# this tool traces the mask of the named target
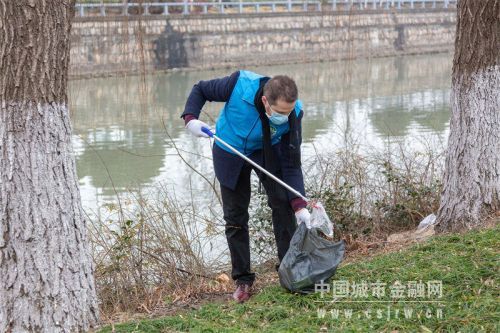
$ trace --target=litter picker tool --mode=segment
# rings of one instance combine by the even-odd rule
[[[309,228],[314,227],[320,229],[327,237],[333,237],[333,225],[328,217],[324,208],[320,202],[316,201],[313,202],[304,196],[299,192],[265,169],[240,152],[215,134],[209,129],[205,127],[202,127],[202,131],[210,137],[216,140],[249,163],[270,177],[279,184],[292,193],[300,197],[312,206],[311,223],[306,227]]]
[[[219,142],[246,161],[251,164],[281,185],[289,191],[298,196],[304,200],[309,203],[311,201],[299,192],[291,187],[280,179],[271,173],[261,166],[256,163],[246,156],[217,136],[209,129],[205,127],[202,127],[202,131],[210,137],[214,138],[215,140]]]

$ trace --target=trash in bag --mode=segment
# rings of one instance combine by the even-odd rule
[[[313,212],[311,216],[311,227],[309,230],[304,223],[299,225],[291,240],[289,249],[280,264],[278,273],[281,286],[293,292],[305,293],[310,293],[314,292],[315,284],[320,282],[327,283],[335,273],[338,266],[343,259],[345,248],[343,240],[336,242],[328,238],[333,236],[333,227],[322,205],[317,203],[313,207]]]
[[[317,228],[321,230],[327,237],[333,239],[333,225],[330,220],[324,208],[321,203],[317,202],[313,205],[313,210],[311,216],[311,228]]]

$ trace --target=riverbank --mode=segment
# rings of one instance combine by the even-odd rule
[[[228,277],[230,271],[226,243],[223,237],[224,224],[219,196],[214,188],[203,191],[204,196],[213,198],[210,208],[206,209],[199,205],[193,192],[188,196],[192,201],[184,204],[175,193],[159,184],[147,192],[130,193],[131,202],[122,194],[119,203],[104,205],[97,216],[89,212],[89,232],[95,263],[95,277],[103,320],[141,313],[154,315],[173,304],[177,308],[180,303],[213,295],[226,296],[233,287],[233,281]],[[346,239],[347,257],[351,256],[351,251],[362,251],[367,254],[384,247],[390,234],[400,231],[414,230],[422,218],[438,209],[440,184],[437,178],[442,172],[440,168],[442,155],[433,151],[414,154],[401,147],[388,156],[382,151],[368,155],[362,153],[353,145],[343,150],[333,149],[305,160],[302,166],[307,175],[314,164],[322,169],[321,179],[314,177],[319,183],[306,176],[306,192],[313,198],[320,198],[328,215],[335,225],[335,240]],[[254,181],[250,210],[249,231],[251,243],[253,267],[266,263],[274,264],[276,260],[275,242],[270,221],[272,216],[264,193],[259,193]]]
[[[384,10],[341,12],[301,12],[242,14],[173,15],[169,17],[151,15],[147,17],[109,17],[75,18],[72,26],[70,74],[71,78],[81,78],[185,70],[194,70],[224,68],[240,68],[246,66],[315,62],[412,54],[447,52],[453,49],[456,19],[455,11],[451,9],[413,9],[393,11]]]
[[[464,331],[485,332],[494,331],[499,327],[496,318],[498,311],[495,280],[496,270],[495,260],[499,243],[496,236],[499,230],[498,225],[490,229],[473,231],[462,235],[437,236],[426,242],[414,245],[407,249],[378,255],[372,258],[341,264],[333,280],[352,284],[375,283],[387,293],[372,295],[373,286],[369,285],[366,297],[359,293],[359,288],[348,289],[348,295],[333,302],[333,294],[342,290],[332,290],[321,297],[319,293],[305,296],[288,293],[277,285],[266,287],[245,304],[222,302],[206,304],[197,310],[182,312],[176,315],[157,319],[140,320],[105,328],[99,332],[165,332],[169,331],[184,332],[190,331],[231,332],[335,332],[354,331],[358,332],[381,331]]]

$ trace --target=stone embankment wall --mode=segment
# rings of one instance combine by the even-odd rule
[[[257,14],[214,14],[181,16],[115,17],[74,18],[71,41],[71,76],[78,77],[177,69],[205,69],[225,67],[242,67],[246,65],[277,64],[297,62],[324,61],[349,58],[372,57],[449,51],[453,48],[456,20],[455,10],[414,10],[401,11],[327,12],[304,12]]]

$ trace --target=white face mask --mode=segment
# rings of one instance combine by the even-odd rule
[[[288,118],[289,114],[285,115],[279,113],[273,110],[269,103],[268,102],[268,106],[271,111],[271,116],[270,116],[266,113],[267,116],[270,122],[278,126],[284,124],[288,122]]]
[[[276,112],[272,111],[272,115],[270,116],[266,114],[270,122],[274,123],[273,124],[278,126],[288,122],[288,117],[287,115],[283,115]]]

